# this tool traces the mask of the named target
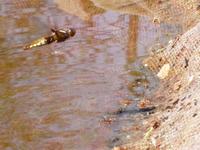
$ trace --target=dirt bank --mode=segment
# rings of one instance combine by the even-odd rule
[[[200,24],[198,24],[183,35],[178,37],[169,44],[166,49],[146,59],[144,63],[156,73],[159,72],[164,65],[165,64],[169,64],[170,68],[168,71],[168,76],[164,79],[161,86],[155,95],[155,99],[153,101],[160,104],[160,111],[151,117],[158,117],[161,121],[161,126],[155,132],[152,137],[156,140],[156,146],[161,149],[185,150],[192,149],[200,149],[200,144],[199,140],[200,136],[200,120],[199,111],[198,111],[200,107],[199,103],[200,69],[199,61],[200,35]]]
[[[149,118],[146,125],[146,133],[143,139],[135,144],[130,144],[123,147],[120,149],[145,149],[152,150],[150,149],[171,150],[187,150],[191,149],[196,150],[200,149],[200,117],[199,113],[200,105],[199,101],[200,85],[200,50],[200,23],[194,27],[190,30],[184,34],[169,42],[169,45],[165,48],[159,50],[144,60],[144,64],[154,72],[161,80],[161,84],[159,88],[156,93],[152,96],[151,100],[153,104],[157,106],[157,111],[152,115]]]

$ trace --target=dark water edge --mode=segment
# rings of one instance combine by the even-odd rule
[[[28,150],[43,149],[48,150],[52,149],[91,150],[111,149],[111,147],[129,142],[142,136],[142,130],[137,133],[123,132],[133,126],[140,126],[142,123],[142,119],[146,117],[146,113],[138,111],[136,105],[138,101],[145,97],[149,97],[158,83],[151,73],[142,66],[140,56],[146,55],[149,48],[158,43],[163,45],[178,33],[182,31],[180,26],[167,24],[155,25],[150,18],[122,14],[111,11],[99,10],[95,13],[91,11],[84,10],[89,17],[83,18],[69,12],[75,9],[65,11],[60,9],[56,4],[51,1],[13,1],[12,0],[2,2],[0,14],[1,29],[0,34],[0,136],[0,149],[13,150]],[[22,48],[25,44],[39,37],[49,34],[51,27],[63,28],[72,27],[76,28],[77,32],[75,37],[63,43],[49,45],[33,49],[25,52]],[[125,108],[119,102],[125,99],[133,101],[133,104]],[[76,10],[76,14],[83,11],[81,8]],[[106,122],[109,118],[113,119],[110,124]],[[122,108],[124,109],[121,113],[117,113]],[[142,81],[140,85],[134,83]]]

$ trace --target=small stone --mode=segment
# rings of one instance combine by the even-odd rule
[[[150,101],[146,99],[144,99],[140,101],[138,105],[138,108],[141,109],[142,109],[148,106],[149,104],[150,106]]]
[[[158,17],[154,17],[153,19],[153,23],[158,24],[160,24],[160,19]]]
[[[168,64],[164,64],[160,70],[157,75],[160,79],[164,79],[168,76],[170,69],[170,65]]]
[[[115,147],[111,150],[129,150],[125,147],[121,147],[117,146],[118,147]]]
[[[114,147],[113,150],[121,150],[120,147]]]
[[[156,148],[156,139],[153,137],[151,137],[151,142]]]
[[[193,75],[192,75],[188,77],[188,85],[193,81],[194,77]]]
[[[129,139],[132,137],[129,135],[127,135],[126,138]]]
[[[133,103],[133,101],[128,99],[124,99],[119,102],[119,103],[125,107],[126,107]]]

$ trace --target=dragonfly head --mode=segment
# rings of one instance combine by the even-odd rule
[[[76,33],[76,30],[72,28],[69,28],[67,31],[72,38]]]

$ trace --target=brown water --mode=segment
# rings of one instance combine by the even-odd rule
[[[17,2],[13,0],[1,1],[0,18],[0,123],[0,149],[5,150],[102,150],[110,149],[116,144],[123,143],[127,140],[132,140],[126,133],[122,132],[121,127],[132,126],[141,120],[145,115],[138,113],[135,103],[146,95],[150,95],[152,87],[155,87],[154,80],[139,62],[134,63],[139,56],[143,56],[147,54],[147,50],[154,44],[159,43],[164,44],[178,33],[181,32],[181,28],[176,25],[163,24],[159,25],[153,24],[151,19],[144,17],[126,15],[105,10],[96,7],[89,1],[79,1],[67,3],[67,4],[62,1],[57,1],[58,6],[53,1],[27,0],[21,0]],[[27,51],[22,50],[23,45],[39,37],[50,34],[50,28],[55,26],[58,28],[74,27],[77,31],[76,36],[63,43],[49,45],[37,48]],[[129,99],[133,101],[135,105],[128,107],[125,115],[117,115],[116,111],[122,106],[118,103],[124,99]],[[149,86],[131,87],[136,79],[144,79]],[[114,123],[108,124],[102,121],[104,117],[115,117]],[[132,137],[138,137],[133,132]]]

